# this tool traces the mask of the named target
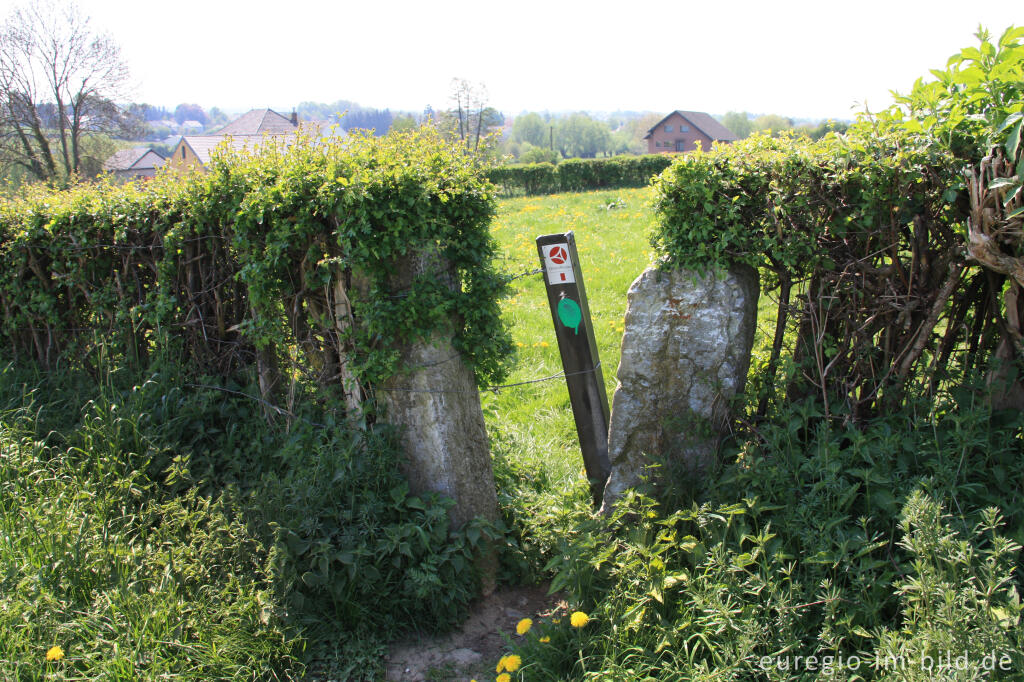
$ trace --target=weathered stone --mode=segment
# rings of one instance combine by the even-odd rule
[[[409,341],[400,348],[403,370],[383,383],[380,395],[387,409],[386,420],[401,429],[404,454],[402,469],[413,493],[436,492],[455,501],[448,515],[456,529],[478,516],[493,521],[498,520],[498,508],[487,433],[474,375],[453,346],[451,331],[437,331],[427,339]],[[436,251],[413,253],[398,261],[389,282],[394,291],[408,290],[416,277],[423,275],[442,281],[452,288],[460,286],[448,262]],[[486,542],[477,553],[476,561],[483,595],[491,594],[496,586],[497,556],[493,547]]]
[[[380,393],[387,407],[386,420],[401,427],[404,450],[403,472],[414,494],[431,491],[453,499],[456,503],[449,515],[457,528],[478,515],[494,521],[498,518],[497,501],[486,429],[474,376],[446,337],[436,333],[430,341],[412,343],[403,348],[403,359],[410,372],[402,372],[385,382]]]
[[[451,331],[437,331],[428,339],[410,341],[400,348],[403,370],[384,383],[380,394],[387,407],[387,421],[402,428],[405,456],[403,470],[413,493],[435,492],[454,500],[455,505],[449,513],[453,523],[457,528],[478,515],[490,520],[498,520],[498,509],[487,434],[475,377],[452,345]],[[443,282],[453,290],[461,286],[448,261],[435,249],[411,253],[397,261],[388,283],[396,292],[409,289],[417,277],[426,276]]]
[[[612,470],[604,491],[604,511],[625,491],[641,482],[652,456],[672,466],[698,472],[712,460],[728,424],[730,399],[743,390],[755,331],[759,283],[756,271],[746,266],[734,266],[723,279],[711,274],[702,276],[686,271],[664,271],[650,267],[634,282],[629,291],[617,386],[613,399],[609,431],[609,455]]]

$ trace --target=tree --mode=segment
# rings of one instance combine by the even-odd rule
[[[736,135],[737,139],[743,139],[749,136],[754,130],[754,126],[747,112],[742,112],[730,111],[724,115],[721,122],[727,128]]]
[[[410,114],[406,115],[399,115],[394,118],[391,125],[390,130],[391,131],[398,133],[410,132],[418,128],[419,126],[415,118]]]
[[[781,132],[793,129],[793,124],[792,120],[775,114],[767,114],[758,117],[753,120],[752,124],[755,130],[765,132],[772,136],[776,136]]]
[[[180,103],[175,109],[173,117],[177,123],[182,124],[187,121],[195,121],[205,126],[209,117],[200,105],[192,103]]]
[[[611,152],[616,153],[646,154],[648,150],[648,143],[644,138],[650,130],[662,120],[664,114],[649,112],[635,117],[627,118],[619,128],[612,133]]]
[[[486,106],[488,95],[486,87],[483,83],[475,83],[459,78],[452,78],[451,85],[450,100],[454,106],[440,117],[437,122],[443,134],[451,138],[457,138],[469,149],[475,152],[479,151],[481,143],[489,131],[489,124],[495,123],[497,112]]]
[[[37,0],[31,4],[13,10],[0,30],[0,162],[16,165],[37,180],[67,182],[86,171],[83,161],[88,145],[82,144],[90,137],[122,133],[134,123],[114,102],[123,97],[129,75],[118,46],[107,34],[93,31],[88,17],[83,17],[76,6],[56,0]]]
[[[611,141],[611,134],[606,125],[593,119],[585,113],[579,112],[562,119],[558,123],[555,131],[556,145],[564,157],[594,158],[597,154],[608,151]]]
[[[536,147],[548,146],[549,138],[549,125],[542,119],[540,115],[534,112],[531,112],[515,118],[512,129],[512,136],[517,142],[524,143],[528,143]]]

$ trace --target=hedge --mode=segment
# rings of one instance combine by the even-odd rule
[[[496,250],[488,229],[495,210],[493,191],[471,159],[428,130],[381,138],[354,134],[341,145],[303,138],[290,145],[264,144],[261,153],[226,152],[215,159],[206,174],[164,175],[146,184],[81,186],[66,192],[35,190],[21,199],[0,204],[0,342],[12,356],[30,356],[46,366],[93,362],[98,354],[122,356],[129,365],[166,357],[187,370],[225,375],[255,362],[272,371],[276,362],[308,368],[321,384],[337,384],[340,376],[369,386],[398,371],[400,344],[437,333],[450,334],[482,383],[502,379],[512,347],[497,305],[506,284],[491,264]],[[409,275],[406,259],[419,252],[433,253],[435,267]]]
[[[621,156],[599,159],[570,159],[560,162],[557,166],[547,163],[501,166],[487,170],[487,178],[500,188],[502,193],[507,196],[550,194],[560,192],[572,192],[629,187],[641,187],[647,185],[650,179],[667,168],[672,162],[672,155],[655,154],[639,156]]]
[[[765,291],[778,291],[777,322],[765,393],[793,398],[816,393],[829,414],[860,421],[903,402],[911,385],[932,392],[953,374],[982,367],[998,342],[989,301],[1001,294],[1002,279],[967,267],[964,248],[967,197],[957,190],[961,165],[949,153],[897,127],[861,123],[847,135],[831,135],[819,141],[758,136],[711,152],[681,156],[656,182],[658,225],[651,241],[669,267],[723,270],[736,261],[760,268]],[[779,392],[775,384],[777,370],[786,368]]]

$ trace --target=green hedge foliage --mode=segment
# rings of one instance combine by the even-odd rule
[[[640,156],[620,156],[603,159],[567,159],[556,165],[545,163],[503,166],[490,169],[487,173],[488,179],[500,188],[503,194],[508,196],[533,195],[646,186],[652,178],[667,168],[672,162],[671,155],[644,155]]]
[[[994,350],[995,341],[982,333],[991,316],[984,303],[1002,283],[966,266],[963,243],[966,208],[963,193],[956,190],[961,165],[946,151],[897,127],[863,123],[846,135],[830,135],[819,141],[758,136],[713,151],[682,156],[656,182],[658,225],[651,240],[668,266],[704,270],[740,261],[761,269],[763,289],[779,291],[776,334],[765,388],[774,393],[777,367],[787,369],[781,385],[789,399],[813,392],[825,399],[828,412],[866,419],[885,407],[899,404],[911,383],[931,389],[951,371],[964,372]],[[797,328],[797,342],[782,355],[788,322]]]
[[[169,173],[143,185],[79,187],[67,192],[35,191],[24,198],[0,205],[0,341],[16,356],[31,356],[50,368],[61,362],[92,362],[99,349],[137,363],[169,353],[178,365],[225,375],[262,354],[268,365],[291,358],[294,366],[313,367],[322,383],[336,382],[343,369],[371,386],[399,369],[400,344],[437,333],[450,334],[482,383],[502,378],[512,348],[497,306],[506,284],[492,266],[495,248],[488,228],[495,209],[493,187],[484,180],[472,160],[428,130],[382,138],[354,134],[341,143],[306,137],[290,145],[266,143],[258,153],[226,152],[212,163],[208,173],[177,177]],[[424,252],[430,265],[413,271],[413,259]]]
[[[759,137],[707,153],[682,156],[658,181],[660,224],[652,240],[670,266],[720,269],[735,260],[762,268],[767,289],[778,289],[777,324],[764,384],[771,392],[778,368],[786,366],[787,398],[813,392],[824,400],[828,415],[845,414],[859,420],[902,405],[913,386],[932,396],[977,370],[987,373],[997,405],[1024,410],[1024,353],[1020,320],[1024,318],[1022,221],[1024,217],[1024,147],[1021,143],[1023,108],[1024,28],[1010,26],[997,39],[985,29],[977,30],[978,46],[962,49],[927,81],[918,78],[909,94],[896,97],[896,104],[878,115],[865,114],[843,135],[832,134],[817,142]],[[790,317],[797,323],[796,344],[788,358],[782,355]]]

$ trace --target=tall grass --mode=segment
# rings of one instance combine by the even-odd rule
[[[474,524],[453,532],[446,513],[450,503],[432,496],[414,497],[398,472],[396,438],[386,427],[360,432],[308,410],[289,428],[264,423],[256,402],[242,396],[253,387],[184,386],[174,375],[135,376],[112,370],[99,386],[80,377],[36,374],[7,365],[0,376],[0,679],[101,679],[122,680],[299,679],[308,671],[338,679],[379,679],[386,640],[408,630],[434,631],[458,622],[476,591],[473,555],[491,530]],[[45,660],[53,646],[63,650],[60,660]]]

